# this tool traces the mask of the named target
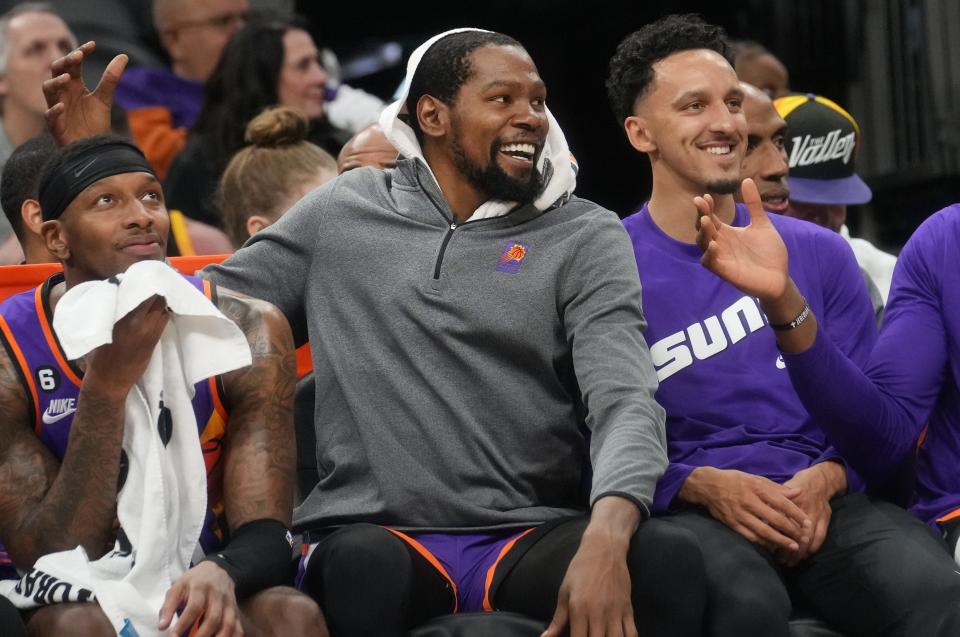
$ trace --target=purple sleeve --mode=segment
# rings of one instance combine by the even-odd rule
[[[939,254],[926,238],[935,236],[929,226],[918,231],[904,249],[895,270],[891,295],[885,316],[883,330],[864,372],[827,337],[823,326],[819,329],[813,346],[803,353],[783,356],[799,397],[849,463],[868,480],[882,480],[901,458],[912,449],[936,401],[943,379],[946,361],[946,340],[939,300],[938,265],[927,261]]]
[[[656,515],[668,512],[672,509],[671,505],[688,476],[696,467],[692,465],[671,462],[657,484],[652,505],[652,514]]]

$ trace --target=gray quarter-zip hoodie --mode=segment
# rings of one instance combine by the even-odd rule
[[[294,514],[298,529],[354,522],[369,522],[410,529],[490,529],[524,525],[584,512],[598,497],[614,494],[633,499],[646,513],[656,482],[666,466],[663,411],[655,401],[656,377],[642,333],[641,290],[631,244],[616,214],[578,197],[544,212],[528,204],[502,216],[457,225],[435,182],[419,160],[401,160],[395,170],[356,169],[308,194],[275,224],[254,237],[224,264],[207,268],[202,274],[220,285],[276,304],[290,320],[298,344],[309,338],[315,368],[317,461],[321,480]]]

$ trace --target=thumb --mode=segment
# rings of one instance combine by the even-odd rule
[[[741,187],[741,195],[748,208],[751,224],[759,222],[758,225],[763,225],[769,222],[766,211],[764,210],[758,189],[756,185],[752,179],[748,178],[743,180]]]
[[[540,637],[560,637],[561,633],[566,626],[569,618],[568,602],[563,596],[558,600],[558,604],[550,624]]]
[[[99,99],[107,104],[111,104],[115,90],[126,67],[129,59],[126,54],[120,54],[113,58],[106,68],[94,92]]]

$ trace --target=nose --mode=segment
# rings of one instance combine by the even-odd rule
[[[545,108],[542,104],[536,103],[529,101],[518,100],[518,106],[511,122],[514,126],[529,131],[537,131],[547,126],[548,124]]]
[[[720,103],[714,110],[716,115],[711,119],[711,130],[722,133],[726,135],[734,135],[738,129],[738,124],[742,122],[745,129],[745,120],[742,114],[733,112],[724,104]]]
[[[155,212],[150,209],[139,199],[135,199],[126,207],[124,219],[124,227],[129,228],[138,228],[149,229],[154,225],[155,219]]]
[[[326,85],[329,77],[322,65],[317,62],[312,65],[311,76],[312,81],[316,82],[317,84]]]
[[[788,175],[789,167],[786,152],[783,148],[778,148],[772,143],[765,143],[763,146],[763,151],[760,176],[765,179],[778,181],[784,178]]]

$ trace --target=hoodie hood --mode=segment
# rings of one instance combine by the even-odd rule
[[[549,109],[545,108],[549,129],[537,166],[544,178],[544,183],[533,204],[537,209],[544,211],[566,201],[572,194],[576,185],[577,166],[573,160],[563,132]],[[379,123],[387,138],[404,157],[419,160],[436,181],[432,171],[426,161],[413,129],[399,118],[401,114],[406,114],[405,106],[411,81],[424,54],[439,40],[449,35],[467,31],[489,32],[480,29],[460,28],[447,31],[432,37],[417,48],[408,59],[406,77],[398,99],[386,107],[380,116]],[[518,202],[491,199],[482,204],[467,220],[474,220],[502,216],[517,207]]]

